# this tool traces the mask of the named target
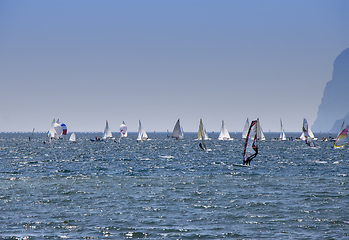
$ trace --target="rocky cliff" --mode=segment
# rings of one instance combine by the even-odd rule
[[[333,69],[332,78],[326,85],[322,99],[318,110],[317,117],[312,127],[312,132],[323,132],[338,131],[343,120],[349,113],[349,48],[341,52],[335,60]],[[337,125],[339,125],[338,130],[335,130]],[[349,122],[346,121],[346,124],[349,124]]]

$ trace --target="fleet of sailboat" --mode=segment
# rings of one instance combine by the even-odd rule
[[[243,164],[232,164],[238,166],[250,166],[250,161],[258,155],[258,146],[257,141],[265,141],[266,139],[261,126],[259,118],[252,121],[249,126],[249,119],[247,118],[242,136],[245,140],[243,156]],[[67,128],[65,124],[59,122],[59,119],[54,119],[48,132],[48,137],[51,139],[60,139],[62,136],[67,134]],[[300,139],[305,141],[308,146],[315,147],[315,141],[316,139],[308,125],[306,117],[303,119],[302,134]],[[343,148],[347,143],[347,137],[349,128],[349,124],[343,130],[344,120],[333,147],[336,148]],[[198,133],[196,139],[202,141],[198,144],[203,151],[208,151],[204,140],[209,140],[207,133],[201,118],[200,120]],[[179,117],[172,132],[172,138],[179,139],[184,139],[184,134],[183,129],[180,123]],[[91,141],[105,141],[108,139],[113,137],[107,120],[102,138],[91,139]],[[219,140],[232,140],[223,120],[222,119],[222,124],[218,139]],[[139,119],[139,124],[137,141],[149,140],[147,133],[144,130]],[[120,138],[127,137],[127,127],[124,120],[120,126]],[[286,140],[286,135],[283,126],[282,120],[280,118],[280,137],[276,140]],[[69,140],[71,142],[76,142],[76,137],[75,133],[71,133]],[[167,131],[167,137],[170,137],[168,130]],[[246,126],[248,127],[246,131]]]

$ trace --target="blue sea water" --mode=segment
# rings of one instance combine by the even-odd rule
[[[316,141],[317,148],[310,148],[302,141],[271,141],[277,134],[266,134],[267,142],[259,142],[259,155],[252,161],[250,169],[231,165],[242,162],[243,141],[240,134],[232,134],[234,141],[217,141],[218,134],[208,134],[212,139],[205,142],[210,152],[201,151],[195,138],[197,133],[185,133],[185,140],[179,141],[167,138],[165,133],[149,133],[150,141],[136,142],[137,133],[133,133],[119,142],[90,142],[97,134],[77,133],[77,143],[59,140],[44,144],[47,134],[34,134],[32,140],[27,139],[32,134],[18,133],[0,133],[0,238],[5,239],[161,239],[263,239],[349,239],[349,188],[348,184],[349,162],[349,148],[332,149],[333,142]]]

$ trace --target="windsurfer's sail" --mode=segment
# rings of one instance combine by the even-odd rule
[[[76,136],[74,132],[70,135],[69,141],[74,142],[76,142]]]
[[[348,133],[349,125],[347,125],[346,128],[339,132],[339,133],[334,144],[334,148],[340,148],[345,146],[347,142],[347,137]]]
[[[242,137],[244,140],[247,136],[250,124],[249,125],[249,120],[247,117],[247,120],[246,120],[244,128],[242,133]]]
[[[106,125],[104,131],[104,135],[102,139],[104,139],[104,140],[108,138],[112,138],[112,133],[109,127],[108,121],[106,121]]]
[[[139,125],[138,134],[137,141],[141,141],[146,140],[148,139],[148,135],[147,134],[144,130],[141,125],[141,121],[139,119]]]
[[[124,121],[123,121],[121,125],[120,126],[120,131],[119,129],[120,137],[120,138],[127,137],[128,133],[127,131],[127,127]]]
[[[311,136],[309,130],[311,131],[309,127],[308,126],[307,120],[304,117],[303,122],[303,126],[302,130],[304,135],[303,135],[305,139],[306,144],[311,147],[315,147],[314,139],[312,136],[313,136],[315,136],[311,133],[313,135]]]
[[[33,137],[33,136],[35,129],[34,127],[32,131],[31,138],[29,135],[29,140],[30,142]]]
[[[202,119],[200,119],[199,129],[198,132],[197,136],[197,140],[201,140],[203,138],[204,140],[208,140],[209,139],[204,126],[202,122]]]
[[[184,135],[182,127],[180,125],[180,119],[178,119],[175,125],[173,130],[172,137],[178,139],[184,139]]]
[[[255,121],[252,121],[247,134],[245,143],[244,147],[243,160],[243,165],[250,165],[250,161],[258,154],[257,140],[258,120],[253,120]]]
[[[219,140],[230,140],[230,135],[226,127],[225,126],[224,120],[222,120],[222,124],[220,132],[218,139]]]

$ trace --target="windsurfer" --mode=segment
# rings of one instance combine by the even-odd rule
[[[249,159],[243,160],[243,165],[249,165],[250,166],[251,159],[247,158]]]
[[[200,141],[199,145],[202,150],[206,151],[206,150],[201,142]]]
[[[250,163],[253,158],[256,157],[257,153],[258,155],[258,148],[255,148],[255,153],[252,155],[246,158],[248,159],[244,160],[243,161],[243,165],[247,165],[250,166]]]

